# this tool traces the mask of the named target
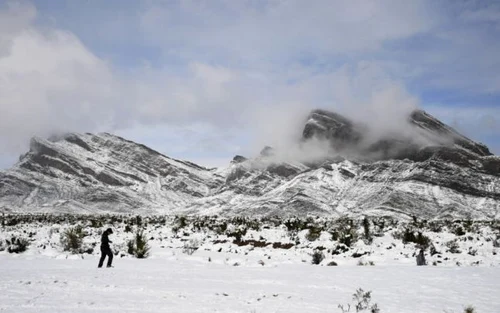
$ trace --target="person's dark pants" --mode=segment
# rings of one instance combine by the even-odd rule
[[[101,246],[101,257],[98,266],[100,269],[102,266],[107,255],[108,258],[107,267],[111,267],[113,258],[113,254],[109,246]]]

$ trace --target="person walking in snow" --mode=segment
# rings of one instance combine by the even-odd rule
[[[109,235],[114,233],[113,232],[112,230],[113,229],[109,228],[107,230],[103,232],[101,239],[101,248],[100,246],[101,252],[101,257],[98,265],[98,269],[102,267],[106,256],[108,257],[107,268],[112,267],[113,254],[109,245],[109,243],[113,243],[109,240]]]

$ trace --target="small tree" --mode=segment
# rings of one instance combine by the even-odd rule
[[[370,222],[368,218],[366,217],[364,217],[363,221],[362,221],[364,233],[364,240],[366,244],[371,244],[373,241],[373,237],[371,233],[370,226]]]
[[[84,236],[83,229],[80,225],[76,225],[78,226],[68,228],[61,234],[60,241],[62,245],[64,251],[69,251],[72,253],[81,253],[82,251],[83,240]]]
[[[141,259],[143,258],[147,258],[150,254],[150,247],[147,239],[143,232],[138,230],[133,239],[127,242],[128,253],[133,255],[137,258]]]
[[[325,257],[323,253],[319,250],[315,250],[312,255],[312,264],[317,265],[318,265],[323,261]]]

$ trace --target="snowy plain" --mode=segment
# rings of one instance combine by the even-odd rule
[[[429,266],[416,266],[415,256],[419,249],[414,243],[404,243],[397,235],[410,224],[387,222],[383,230],[368,244],[363,241],[363,227],[356,226],[359,239],[345,251],[340,248],[344,246],[332,239],[331,230],[326,228],[310,239],[310,229],[292,231],[282,224],[276,225],[265,221],[254,230],[249,219],[237,225],[237,220],[215,220],[200,228],[194,227],[204,219],[186,220],[180,228],[180,219],[154,221],[145,219],[140,227],[131,223],[135,218],[111,223],[103,218],[104,225],[97,225],[95,220],[55,223],[27,222],[10,225],[7,218],[0,234],[0,241],[5,243],[13,237],[29,239],[30,245],[24,253],[9,253],[5,246],[0,251],[0,312],[254,312],[342,312],[338,305],[354,304],[352,296],[358,288],[372,292],[372,304],[377,304],[381,313],[432,312],[463,313],[466,306],[472,305],[477,313],[500,313],[500,250],[497,224],[472,223],[463,234],[452,230],[463,224],[452,223],[432,232],[430,225],[420,229],[432,242],[438,252],[432,255],[427,248],[425,255]],[[111,237],[115,253],[114,268],[98,268],[100,232],[110,226],[116,231]],[[77,224],[84,226],[83,251],[93,247],[91,252],[71,253],[62,249],[60,236]],[[137,259],[127,253],[127,243],[140,228],[144,231],[151,248],[150,258]],[[318,265],[312,265],[312,254],[320,250],[326,258]],[[248,227],[238,242],[233,235],[240,227]],[[323,220],[319,218],[306,227],[321,226]],[[289,248],[275,248],[275,243],[290,244]],[[223,223],[227,228],[223,233],[219,228]],[[375,266],[358,266],[360,262]],[[333,261],[339,266],[326,266]],[[371,227],[376,233],[375,219]],[[334,221],[330,226],[334,227],[340,223]]]
[[[500,269],[495,267],[417,267],[411,266],[339,267],[313,266],[308,264],[286,264],[270,267],[242,267],[204,262],[198,257],[162,257],[147,259],[117,259],[115,268],[96,269],[97,256],[82,259],[65,259],[18,257],[2,255],[0,259],[0,312],[228,312],[342,312],[337,305],[351,302],[352,295],[357,288],[372,291],[372,303],[377,303],[382,312],[406,313],[415,312],[463,312],[465,305],[472,305],[481,313],[500,313]]]

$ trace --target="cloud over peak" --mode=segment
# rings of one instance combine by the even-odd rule
[[[235,149],[234,154],[258,151],[265,145],[297,136],[296,123],[312,109],[319,107],[334,110],[361,120],[378,120],[383,127],[390,126],[389,120],[418,106],[450,118],[450,111],[476,109],[482,117],[497,111],[500,94],[500,44],[493,39],[500,35],[500,7],[494,2],[465,1],[461,3],[426,1],[322,1],[208,1],[126,2],[111,0],[103,4],[63,0],[56,4],[44,1],[22,2],[15,1],[0,5],[0,141],[8,156],[24,151],[30,136],[70,131],[101,131],[124,132],[141,127],[144,136],[135,140],[166,143],[155,148],[168,154],[171,137],[146,130],[164,127],[183,136],[183,131],[202,125],[208,132],[197,132],[195,142],[216,141],[220,151]],[[212,152],[180,149],[186,156],[196,154],[209,160],[228,156]],[[497,131],[490,120],[488,128],[476,135],[493,144],[491,135]],[[475,128],[460,120],[461,125],[474,136]],[[213,140],[215,135],[225,140]]]

